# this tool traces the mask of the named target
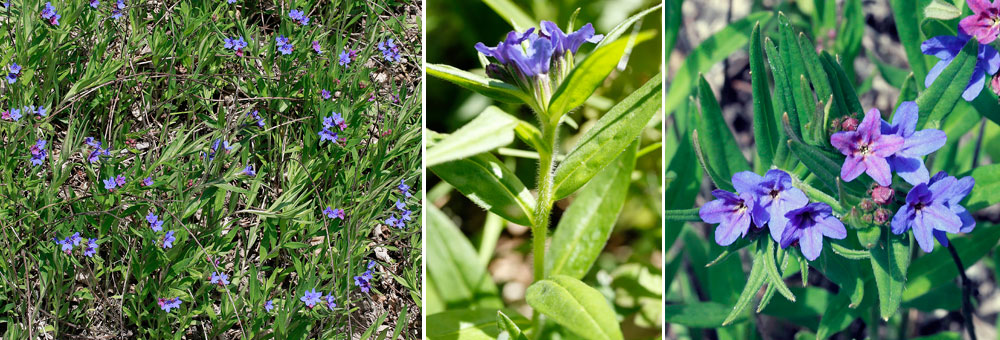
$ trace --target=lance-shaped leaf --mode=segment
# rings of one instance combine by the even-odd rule
[[[514,129],[521,121],[495,106],[489,106],[474,119],[457,130],[438,141],[432,147],[428,147],[424,158],[425,166],[429,167],[446,162],[479,154],[510,144],[514,138]]]
[[[836,100],[843,103],[844,113],[849,114],[864,114],[863,109],[858,98],[857,92],[853,85],[853,77],[850,77],[833,56],[825,51],[820,56],[821,64],[828,75],[831,82],[831,89]]]
[[[910,263],[910,255],[911,239],[909,233],[898,235],[887,233],[885,237],[880,244],[871,250],[871,263],[878,291],[880,314],[883,320],[888,320],[896,311],[901,303],[906,276],[907,269]]]
[[[716,174],[720,178],[728,181],[736,173],[741,171],[750,170],[749,164],[743,155],[727,123],[722,115],[721,109],[709,84],[701,77],[699,83],[699,98],[701,109],[701,117],[699,121],[698,140],[700,147],[706,162]],[[719,187],[725,190],[732,191],[732,188]]]
[[[930,123],[940,122],[952,111],[959,100],[963,100],[962,95],[976,66],[979,45],[977,39],[970,39],[958,54],[940,74],[931,85],[917,97],[916,101],[918,108],[918,129],[922,128],[925,124]]]
[[[773,15],[769,12],[758,12],[749,14],[746,18],[731,23],[727,26],[704,41],[692,51],[676,74],[672,78],[671,86],[666,97],[665,108],[665,113],[669,115],[680,106],[696,85],[696,77],[744,46],[749,40],[749,35],[753,24],[759,22],[766,23]]]
[[[649,121],[661,106],[662,94],[662,77],[658,74],[637,90],[616,105],[581,136],[576,146],[568,153],[555,172],[553,185],[556,199],[564,198],[571,194],[588,182],[595,175],[614,160],[627,146],[635,140]]]
[[[667,221],[683,222],[700,221],[699,208],[692,208],[690,209],[682,209],[666,210],[664,214],[664,220]]]
[[[563,214],[554,233],[546,259],[546,272],[552,275],[565,275],[578,279],[582,279],[600,254],[609,238],[625,202],[638,148],[637,140],[611,164],[608,166],[583,188]]]
[[[624,339],[614,312],[609,303],[599,291],[578,280],[568,276],[560,275],[554,275],[546,279],[535,282],[527,290],[525,299],[534,310],[544,315],[577,335],[587,339],[600,340],[609,340]]]
[[[864,280],[856,262],[837,255],[833,252],[832,249],[823,249],[822,256],[810,264],[819,270],[829,279],[835,283],[840,287],[839,293],[849,297],[850,308],[855,308],[860,304],[864,296]]]
[[[506,332],[508,336],[507,340],[508,339],[515,340],[529,340],[523,333],[518,325],[501,310],[497,312],[497,325],[501,332]]]
[[[729,325],[743,314],[750,305],[753,299],[756,295],[767,279],[767,275],[765,272],[764,254],[765,247],[759,247],[754,253],[754,257],[751,271],[742,292],[739,297],[736,303],[724,321],[722,325]]]
[[[780,139],[771,99],[767,65],[764,60],[764,55],[759,22],[752,30],[749,51],[750,57],[751,81],[753,96],[753,124],[757,153],[761,167],[769,167],[773,162],[776,149]]]
[[[492,154],[484,153],[473,156],[436,165],[428,168],[436,175],[453,186],[468,198],[481,207],[494,213],[509,221],[528,226],[532,225],[531,218],[534,210],[535,200],[533,196],[512,171],[508,170],[506,166]]]
[[[447,65],[437,64],[426,64],[426,71],[427,74],[453,83],[479,93],[486,96],[503,102],[518,103],[527,103],[531,98],[517,87],[498,80],[485,77]]]
[[[729,306],[714,302],[693,302],[695,303],[666,305],[664,312],[665,320],[667,324],[673,324],[696,328],[717,328],[722,326],[723,322],[730,311]],[[735,322],[743,321],[746,317],[745,313],[739,315]]]
[[[580,63],[576,65],[554,93],[548,108],[548,113],[553,119],[557,119],[571,110],[583,104],[604,81],[607,76],[615,69],[628,48],[656,36],[650,32],[645,32],[632,37],[627,37],[596,49]]]
[[[792,102],[795,108],[796,120],[799,125],[796,131],[801,133],[803,140],[810,144],[816,144],[810,131],[804,127],[811,121],[816,106],[812,92],[807,90],[808,82],[804,77],[807,68],[804,64],[803,55],[793,29],[784,14],[779,14],[778,21],[780,54],[785,68],[784,73],[790,86],[792,97]]]
[[[920,11],[918,8],[918,2],[907,0],[890,0],[894,19],[899,38],[907,57],[908,63],[918,81],[919,88],[923,89],[923,80],[926,76],[929,68],[920,47],[921,43],[925,40],[920,31]]]
[[[811,145],[807,145],[800,140],[795,138],[791,138],[787,142],[790,148],[797,158],[815,175],[826,185],[825,193],[834,197],[839,197],[837,184],[843,159]],[[857,194],[865,192],[864,186],[858,181],[854,181],[849,183],[843,183],[844,187],[852,194]],[[788,120],[783,118],[783,125],[786,131],[790,135],[790,129]]]
[[[767,243],[765,251],[763,255],[764,259],[765,271],[769,283],[769,287],[772,287],[782,294],[787,299],[794,302],[796,299],[783,280],[775,258],[776,254],[776,246],[777,242],[770,238],[765,236],[763,242]]]
[[[801,139],[801,134],[792,87],[788,73],[789,68],[785,65],[785,61],[772,40],[766,38],[765,43],[766,55],[770,64],[774,78],[775,88],[775,112],[777,119],[781,119],[786,113],[789,117],[791,132],[785,131],[786,134]]]
[[[427,214],[428,252],[427,256],[428,262],[427,268],[428,278],[431,284],[427,289],[433,289],[438,297],[440,297],[448,308],[498,308],[503,306],[499,298],[497,288],[483,265],[478,262],[475,250],[469,241],[447,216],[433,205],[428,205],[425,210]]]
[[[427,317],[426,331],[427,339],[432,340],[496,340],[501,331],[497,324],[497,314],[501,311],[497,308],[481,308],[479,309],[457,309],[429,315]],[[511,320],[516,325],[523,327],[529,327],[531,322],[513,310],[504,310],[504,314],[512,316]]]

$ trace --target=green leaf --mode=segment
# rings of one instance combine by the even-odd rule
[[[579,336],[589,339],[597,340],[610,339],[608,340],[624,339],[613,309],[609,303],[599,291],[574,278],[562,275],[553,275],[548,278],[534,283],[526,291],[526,301],[536,311],[547,316],[557,323]]]
[[[780,55],[784,62],[785,70],[784,74],[790,87],[794,109],[785,108],[789,113],[798,116],[793,119],[798,125],[795,131],[801,135],[804,141],[811,144],[815,144],[810,131],[804,127],[810,122],[816,107],[812,92],[806,89],[808,82],[804,77],[806,71],[801,50],[792,27],[785,16],[780,13],[778,19]]]
[[[664,47],[666,54],[664,60],[669,60],[678,37],[682,21],[682,8],[683,0],[667,2],[666,12],[664,16],[666,22],[665,43]]]
[[[537,23],[529,15],[520,8],[511,0],[484,0],[482,1],[495,11],[499,15],[511,24],[514,29],[519,32],[523,32],[529,28],[537,26]]]
[[[505,332],[509,335],[507,339],[516,340],[529,340],[522,332],[517,324],[505,314],[501,310],[497,312],[497,325],[501,332]]]
[[[823,313],[817,331],[815,339],[820,340],[827,339],[836,333],[848,327],[854,318],[849,312],[848,304],[850,299],[848,294],[840,293],[832,303],[827,304],[826,309]]]
[[[767,73],[768,67],[765,61],[759,24],[754,25],[751,35],[749,52],[750,56],[750,71],[753,99],[753,121],[754,135],[759,163],[764,167],[770,166],[773,162],[777,145],[781,139],[779,135],[770,93],[769,81]]]
[[[424,158],[425,166],[429,167],[450,161],[486,152],[511,143],[514,138],[514,130],[520,121],[496,106],[489,106],[474,119],[451,134],[436,142],[432,147],[428,147]]]
[[[528,226],[532,225],[531,218],[534,210],[535,200],[531,193],[521,182],[512,171],[508,170],[506,166],[492,154],[485,153],[429,167],[433,173],[453,186],[468,198],[481,207],[494,213],[509,221]]]
[[[463,233],[453,224],[445,214],[432,205],[428,205],[425,209],[427,224],[427,277],[431,284],[428,289],[433,289],[444,301],[448,309],[463,308],[501,308],[503,304],[498,295],[497,288],[483,265],[478,262],[475,250]],[[495,314],[491,312],[489,317],[491,321],[495,320]]]
[[[705,166],[713,171],[709,173],[720,188],[724,190],[733,191],[730,181],[734,173],[751,169],[742,153],[722,114],[721,109],[709,85],[704,77],[700,77],[699,86],[699,99],[701,106],[701,117],[699,121],[698,140],[706,162]]]
[[[527,103],[531,98],[517,87],[498,80],[477,75],[448,65],[436,64],[426,64],[426,74],[432,76],[448,81],[486,96],[503,102],[516,103]]]
[[[837,254],[848,259],[856,260],[869,259],[871,254],[868,250],[857,250],[846,247],[839,244],[831,242],[831,249]]]
[[[972,170],[971,175],[975,180],[975,185],[970,193],[967,201],[965,205],[970,212],[974,212],[1000,202],[1000,195],[996,194],[1000,191],[1000,164],[993,164],[989,165],[976,167]]]
[[[603,249],[614,228],[619,215],[625,204],[632,172],[635,166],[635,158],[639,143],[635,140],[612,164],[608,166],[583,188],[562,216],[551,241],[548,254],[545,259],[546,271],[549,275],[564,275],[579,279],[585,276]]]
[[[699,214],[700,208],[693,208],[689,209],[684,209],[666,210],[664,214],[664,221],[676,221],[683,222],[700,221],[701,219]]]
[[[765,48],[767,58],[771,66],[775,87],[775,111],[777,120],[786,115],[789,116],[791,132],[784,132],[789,135],[801,139],[800,125],[798,121],[798,115],[796,111],[795,96],[792,87],[791,78],[788,74],[789,70],[788,66],[785,64],[785,60],[771,39],[765,39]]]
[[[933,252],[920,257],[913,261],[902,297],[905,302],[911,301],[929,292],[933,289],[953,281],[958,275],[956,265],[947,249],[938,248]],[[963,265],[967,268],[976,263],[992,249],[1000,238],[1000,226],[995,225],[979,226],[970,233],[959,237],[951,237],[949,241],[953,244]]]
[[[871,262],[874,276],[876,280],[879,300],[880,314],[883,320],[888,320],[896,311],[901,303],[904,285],[906,278],[906,272],[910,262],[910,254],[911,240],[909,233],[902,235],[897,235],[889,233],[885,233],[887,241],[882,242],[871,250]]]
[[[730,312],[723,323],[723,325],[728,325],[742,316],[753,300],[757,293],[764,284],[767,278],[765,271],[765,257],[763,253],[766,248],[759,246],[755,252],[751,271],[742,292],[739,297],[735,305]]]
[[[696,85],[696,77],[727,57],[737,50],[742,49],[744,45],[748,43],[750,30],[755,23],[760,22],[765,23],[773,16],[769,11],[753,13],[742,19],[731,23],[727,26],[704,41],[691,52],[676,74],[672,78],[671,86],[667,94],[664,112],[669,116],[688,96]]]
[[[580,63],[576,65],[554,93],[548,108],[548,115],[554,119],[558,119],[571,110],[581,105],[604,83],[605,79],[615,68],[628,48],[654,37],[654,33],[647,32],[631,37],[623,38],[596,49]]]
[[[723,322],[730,311],[730,307],[719,303],[711,302],[693,302],[695,303],[667,305],[664,312],[665,320],[666,324],[675,324],[695,328],[717,328],[722,326]],[[734,320],[741,322],[746,318],[746,314],[740,314],[738,319]]]
[[[554,195],[557,200],[567,197],[588,182],[595,175],[616,158],[631,143],[635,140],[660,107],[662,96],[662,76],[657,74],[640,88],[613,107],[579,138],[577,145],[570,151],[556,169],[554,179]]]
[[[426,316],[426,334],[428,340],[496,340],[501,331],[497,324],[498,308],[484,308],[480,309],[465,309],[451,310]],[[509,310],[504,310],[504,314],[513,316],[512,321],[521,328],[529,326],[530,322],[515,311]]]
[[[941,73],[931,85],[917,97],[916,101],[919,111],[918,129],[924,127],[926,123],[938,124],[952,111],[959,100],[963,100],[962,95],[977,63],[978,43],[975,39],[971,39],[959,53]]]
[[[925,40],[920,31],[920,11],[917,7],[919,2],[910,0],[890,0],[894,19],[899,38],[907,57],[908,63],[915,76],[919,89],[923,89],[924,80],[927,74],[929,69],[922,52],[920,48],[921,43]]]
[[[764,267],[770,287],[775,287],[777,291],[781,293],[787,300],[794,302],[796,299],[783,280],[781,272],[777,266],[777,262],[775,258],[777,246],[776,248],[775,246],[777,242],[770,238],[766,238],[763,242],[767,243],[765,254],[763,254],[764,260]]]
[[[662,8],[663,4],[656,4],[658,5],[642,11],[626,19],[607,32],[604,37],[597,45],[595,49],[601,47],[619,39],[623,34],[629,31],[631,26],[640,19]],[[668,44],[665,47],[668,53],[672,47],[668,37],[667,39]],[[668,9],[668,22],[672,14],[673,7]],[[675,6],[679,11],[679,6],[681,1],[677,1],[678,5],[671,4],[671,6]],[[667,36],[670,36],[670,30],[668,24],[668,32]],[[676,39],[676,33],[674,33],[673,39]]]

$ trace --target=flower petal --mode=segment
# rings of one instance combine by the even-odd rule
[[[802,228],[797,228],[792,227],[788,228],[785,228],[781,236],[780,246],[783,248],[786,248],[801,237],[802,233]]]
[[[934,204],[923,207],[917,215],[917,220],[918,224],[922,224],[930,228],[936,229],[951,233],[958,233],[962,224],[961,218],[949,209],[939,204]]]
[[[912,228],[914,236],[917,242],[921,249],[928,253],[932,251],[934,246],[933,242],[932,233],[931,234],[932,227],[926,224],[919,216],[922,213],[917,213],[918,217],[914,221]]]
[[[901,234],[907,231],[910,227],[914,217],[913,212],[909,205],[907,204],[899,208],[899,209],[894,216],[891,222],[891,231],[895,234]]]
[[[847,232],[843,223],[835,217],[831,216],[827,216],[827,217],[819,220],[813,228],[818,230],[826,237],[837,239],[843,239],[847,237]]]
[[[882,158],[891,156],[898,151],[905,145],[905,139],[897,135],[885,135],[876,137],[870,146],[872,154]]]
[[[804,256],[811,261],[817,259],[822,250],[822,233],[817,228],[807,228],[802,231],[801,237],[799,240],[800,248]]]
[[[759,185],[764,178],[750,171],[742,171],[733,175],[732,180],[732,184],[738,193],[756,193]]]
[[[930,87],[936,79],[948,65],[952,59],[950,57],[949,59],[940,61],[934,65],[927,75],[925,79],[925,87]]]
[[[889,165],[885,158],[868,156],[864,158],[864,163],[866,168],[865,172],[879,184],[883,186],[887,186],[891,185],[892,176]]]
[[[849,155],[853,150],[855,145],[854,141],[858,133],[854,131],[845,131],[843,132],[838,132],[831,135],[831,144],[840,152],[845,155]]]
[[[982,91],[985,85],[986,79],[985,70],[981,68],[977,65],[962,96],[966,101],[971,101],[975,99]]]
[[[880,126],[881,120],[881,116],[880,111],[876,108],[871,108],[865,115],[862,121],[857,129],[858,134],[865,136],[873,137],[881,135]]]
[[[924,55],[932,55],[944,61],[949,61],[955,58],[959,52],[964,46],[968,40],[960,37],[947,35],[949,36],[936,36],[924,41],[921,45],[921,50]]]
[[[892,170],[893,171],[908,183],[915,185],[921,183],[926,183],[929,179],[929,172],[921,159],[917,157],[910,157],[894,156],[887,159]]]
[[[892,123],[898,130],[900,136],[907,137],[913,133],[914,133],[919,118],[918,113],[919,110],[917,104],[913,101],[905,101],[898,106],[894,115],[892,118]]]
[[[948,247],[949,243],[949,240],[946,233],[940,230],[934,230],[933,229],[932,234],[936,240],[937,239],[940,244],[945,247]]]
[[[725,220],[726,216],[732,211],[729,207],[725,205],[725,200],[721,199],[717,199],[705,203],[699,210],[699,215],[704,222],[712,224],[720,223]]]
[[[917,157],[927,155],[943,147],[947,140],[947,136],[943,131],[936,129],[926,129],[915,132],[906,138],[903,146],[896,154],[909,157]]]
[[[715,234],[716,243],[722,246],[726,246],[733,243],[736,239],[745,234],[749,227],[750,223],[750,215],[745,213],[743,214],[739,214],[735,216],[730,216],[729,221],[721,223],[716,229]]]
[[[849,182],[858,177],[862,173],[866,171],[866,166],[862,159],[854,156],[849,155],[845,160],[844,164],[843,164],[840,176],[845,182]]]

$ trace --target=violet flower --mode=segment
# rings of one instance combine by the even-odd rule
[[[16,62],[12,62],[12,64],[8,66],[8,71],[9,71],[6,76],[6,78],[9,84],[12,84],[16,82],[22,68]]]
[[[753,222],[758,226],[762,226],[767,222],[771,237],[778,243],[789,219],[784,215],[789,211],[802,207],[808,203],[808,199],[803,191],[792,186],[792,180],[789,174],[781,170],[774,169],[768,171],[764,177],[749,171],[745,171],[735,174],[732,179],[734,186],[739,193],[750,193],[754,199],[754,208],[752,212]]]
[[[126,6],[123,0],[117,0],[116,4],[112,7],[112,13],[111,17],[116,20],[120,19],[123,16]]]
[[[167,231],[164,235],[162,239],[162,248],[165,249],[172,248],[174,240],[175,241],[176,240],[174,235],[174,231]]]
[[[940,231],[939,241],[946,238],[943,232],[954,233],[971,231],[975,227],[975,222],[967,211],[958,204],[971,190],[974,185],[974,179],[968,177],[958,180],[954,177],[948,176],[943,172],[939,172],[927,183],[921,183],[913,187],[906,197],[906,202],[894,215],[891,222],[891,231],[896,234],[902,234],[911,228],[920,248],[926,252],[931,252],[934,247],[932,236],[936,231]]]
[[[158,303],[159,307],[166,312],[169,313],[171,309],[179,308],[181,303],[180,297],[176,297],[172,298],[159,298]]]
[[[50,24],[56,26],[60,26],[58,21],[61,17],[56,11],[56,9],[52,6],[51,2],[46,2],[45,6],[40,14],[42,18],[48,20]]]
[[[335,297],[331,294],[329,294],[324,297],[328,308],[332,311],[337,305],[335,302]]]
[[[143,186],[149,187],[154,185],[154,181],[152,177],[153,176],[149,176],[145,178],[144,177],[142,184],[143,182]]]
[[[862,173],[866,173],[882,186],[890,186],[892,177],[887,159],[903,147],[905,139],[896,135],[882,135],[879,124],[881,120],[879,110],[873,108],[867,112],[857,130],[838,132],[831,136],[831,144],[847,157],[843,164],[840,176],[847,182],[854,180]]]
[[[937,36],[924,41],[921,45],[921,51],[927,55],[932,55],[940,59],[929,71],[925,80],[925,87],[930,87],[933,82],[958,54],[971,38],[960,25],[957,36]],[[972,75],[962,96],[967,101],[972,101],[977,97],[985,86],[986,78],[996,73],[1000,67],[1000,55],[991,45],[981,44],[977,56],[977,61]]]
[[[289,39],[282,35],[276,38],[276,45],[280,53],[284,55],[292,54],[291,53],[293,49],[293,46]]]
[[[382,53],[385,60],[391,62],[396,62],[398,63],[401,59],[398,46],[394,43],[394,39],[391,38],[384,42],[380,42],[377,47]]]
[[[786,248],[797,240],[803,255],[810,261],[815,260],[820,255],[823,245],[823,236],[836,239],[844,239],[847,235],[846,228],[840,220],[831,215],[832,211],[831,207],[825,203],[816,202],[807,204],[803,207],[789,211],[785,216],[790,220],[782,234],[780,244],[782,248]]]
[[[719,245],[724,246],[731,244],[738,238],[746,235],[749,229],[752,219],[752,212],[755,207],[755,199],[751,193],[747,192],[742,192],[738,195],[724,190],[713,190],[712,193],[717,199],[706,203],[699,209],[699,215],[704,222],[712,224],[719,224],[715,231],[715,240]]]
[[[248,164],[243,170],[242,173],[247,176],[251,177],[255,177],[256,173],[252,164]]]
[[[321,45],[320,47],[319,41],[313,41],[312,43],[312,47],[317,54],[322,54]]]
[[[302,297],[300,297],[300,300],[305,303],[307,307],[312,308],[318,303],[321,302],[321,298],[323,294],[316,291],[314,287],[311,291],[306,291]]]
[[[344,211],[343,209],[332,209],[334,208],[328,206],[323,210],[323,214],[328,218],[334,219],[338,219],[338,218],[343,220],[345,216]]]
[[[117,187],[117,182],[116,182],[114,177],[111,177],[103,181],[105,189],[109,191],[114,191]]]
[[[947,137],[943,131],[936,129],[926,129],[916,132],[916,125],[918,121],[918,108],[916,102],[908,101],[900,104],[896,111],[891,124],[883,120],[880,131],[884,135],[895,135],[903,138],[904,142],[902,147],[887,159],[891,169],[907,182],[914,185],[928,181],[929,173],[921,158],[939,149],[946,143]]]
[[[33,166],[37,166],[42,165],[47,156],[46,145],[46,141],[43,139],[38,139],[35,144],[30,147],[31,158],[30,161]]]
[[[267,312],[271,312],[274,309],[273,300],[269,300],[265,302],[264,307]]]
[[[966,32],[971,35],[975,36],[980,44],[988,44],[995,40],[1000,32],[1000,2],[993,0],[993,4],[988,0],[967,0],[968,5],[974,14],[964,18],[960,21],[959,26]]]
[[[84,255],[88,257],[92,257],[96,254],[98,246],[97,242],[96,244],[96,239],[88,239],[88,240],[84,253]]]
[[[227,275],[223,273],[213,272],[211,276],[210,283],[219,285],[220,286],[225,286],[229,284],[230,282],[228,279],[228,275]]]
[[[90,0],[89,3],[90,7],[94,8],[92,9],[96,9],[98,8],[100,3],[99,0]]]
[[[346,48],[344,52],[343,50],[338,56],[338,64],[341,66],[345,66],[350,64],[352,60]]]

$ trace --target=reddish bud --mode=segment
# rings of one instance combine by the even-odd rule
[[[856,118],[852,117],[846,117],[841,124],[841,127],[842,131],[852,131],[856,130],[859,124],[858,120]]]
[[[864,211],[869,212],[874,210],[875,208],[874,203],[872,200],[868,199],[863,199],[860,204],[860,208]]]
[[[861,220],[866,223],[871,223],[873,222],[873,218],[872,214],[863,214]]]
[[[889,221],[891,215],[888,209],[880,208],[875,212],[874,217],[874,222],[878,224],[883,224]]]
[[[870,192],[872,199],[876,204],[883,205],[889,204],[892,200],[894,196],[894,191],[892,188],[883,186],[876,186]]]
[[[1000,73],[999,73],[993,77],[990,83],[990,87],[993,92],[998,95],[1000,95]]]

